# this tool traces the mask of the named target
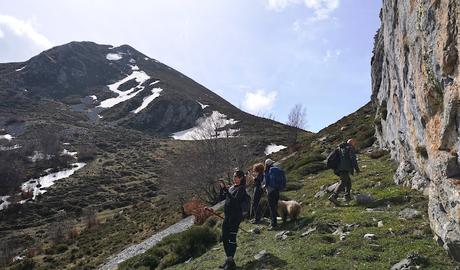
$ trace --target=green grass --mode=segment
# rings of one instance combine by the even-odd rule
[[[314,195],[321,186],[334,183],[338,178],[329,171],[324,171],[302,177],[303,187],[297,190],[285,192],[284,195],[301,202],[303,206],[300,219],[296,222],[290,222],[281,225],[280,230],[290,230],[295,234],[284,240],[275,240],[275,232],[267,231],[264,226],[250,224],[246,222],[241,225],[246,231],[256,227],[263,228],[260,236],[240,232],[238,236],[238,246],[236,262],[240,269],[348,269],[387,269],[407,256],[408,252],[415,251],[429,259],[427,269],[452,269],[457,265],[432,238],[427,215],[427,201],[420,192],[394,185],[392,178],[396,167],[387,155],[375,160],[360,154],[361,174],[353,176],[353,194],[370,193],[380,205],[373,205],[373,211],[369,211],[366,206],[358,206],[355,201],[341,207],[332,207],[326,198],[315,199]],[[217,244],[214,248],[197,258],[186,264],[180,264],[168,269],[214,269],[225,260],[222,244]],[[338,235],[322,230],[328,224],[335,224],[341,226],[348,224],[354,225],[345,239],[341,241]],[[403,220],[399,218],[399,212],[406,207],[413,207],[424,213],[422,217],[412,220]],[[265,260],[257,261],[253,256],[265,249],[269,254]],[[301,237],[302,233],[313,226],[319,229],[305,237]],[[367,233],[374,233],[378,239],[370,241],[362,238]],[[378,221],[383,221],[384,227],[377,227]]]
[[[167,237],[154,247],[150,249],[145,253],[132,258],[122,263],[119,267],[120,270],[135,269],[164,269],[169,266],[184,262],[190,258],[198,257],[204,253],[218,241],[218,232],[215,227],[216,223],[212,222],[211,226],[207,224],[200,226],[195,226],[183,232],[173,235]]]

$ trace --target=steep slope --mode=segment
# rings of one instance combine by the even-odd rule
[[[282,160],[281,165],[286,169],[288,177],[288,191],[281,193],[284,199],[293,199],[303,203],[299,221],[283,223],[277,231],[267,231],[268,221],[261,225],[253,225],[246,221],[240,226],[249,233],[240,230],[238,234],[238,247],[236,257],[238,269],[389,269],[410,254],[417,254],[412,266],[418,265],[424,269],[454,269],[458,264],[447,255],[445,251],[432,240],[427,212],[428,202],[421,192],[397,185],[393,181],[393,175],[397,166],[391,159],[389,154],[373,148],[366,148],[373,139],[373,107],[370,103],[359,110],[316,134],[305,136],[298,154],[286,156],[284,151],[273,156],[274,159]],[[221,223],[218,219],[211,218],[202,226],[163,241],[159,246],[122,264],[121,269],[216,269],[225,259],[222,243],[217,242]],[[373,197],[366,202],[355,200],[348,204],[342,203],[343,207],[333,207],[327,200],[327,188],[339,179],[330,171],[318,166],[315,160],[324,160],[326,152],[344,139],[351,137],[361,138],[362,144],[361,153],[357,156],[363,173],[353,176],[353,196],[364,195]],[[368,239],[364,238],[366,234],[374,234]],[[260,233],[253,233],[254,229],[259,229]],[[406,211],[414,215],[405,215]],[[213,232],[216,237],[213,241]]]
[[[381,15],[382,25],[375,38],[374,57],[372,63],[373,101],[378,108],[376,119],[377,138],[381,146],[390,149],[392,155],[399,163],[395,178],[396,183],[422,190],[429,196],[429,215],[432,228],[439,242],[455,259],[460,260],[460,225],[459,221],[460,201],[459,185],[460,179],[460,114],[459,59],[458,55],[459,45],[460,8],[458,0],[418,1],[396,1],[384,0]]]

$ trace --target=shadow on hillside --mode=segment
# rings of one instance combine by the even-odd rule
[[[259,260],[255,260],[251,261],[240,267],[238,267],[235,269],[242,270],[269,269],[286,266],[287,262],[277,257],[272,254],[268,253],[263,258]]]

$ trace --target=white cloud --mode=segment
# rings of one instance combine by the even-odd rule
[[[307,8],[312,9],[315,15],[315,16],[310,19],[315,21],[328,19],[331,13],[339,7],[340,0],[265,0],[267,1],[266,5],[268,9],[278,11],[282,11],[287,7],[293,5],[304,4]]]
[[[339,0],[305,0],[304,2],[307,7],[313,9],[315,13],[315,17],[311,18],[314,20],[321,20],[328,19],[330,14],[331,13],[336,9],[339,7]]]
[[[286,7],[290,5],[302,3],[302,1],[300,0],[267,0],[267,8],[271,10],[280,11],[284,10]]]
[[[245,99],[243,102],[243,108],[248,111],[252,113],[260,113],[264,111],[270,110],[272,108],[275,101],[277,95],[276,91],[267,92],[264,90],[257,90],[254,92],[246,92]]]
[[[333,50],[327,50],[325,55],[323,59],[324,62],[327,62],[331,60],[332,59],[337,59],[341,54],[341,50],[337,50],[331,51]]]
[[[52,47],[53,45],[45,36],[37,32],[30,23],[24,21],[8,15],[0,15],[0,28],[7,29],[11,31],[15,36],[25,37],[30,40],[36,45],[44,49]],[[0,38],[4,37],[4,33],[0,30]]]

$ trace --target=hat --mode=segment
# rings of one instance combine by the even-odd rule
[[[270,166],[274,164],[276,162],[270,159],[267,159],[265,162],[265,166]]]

